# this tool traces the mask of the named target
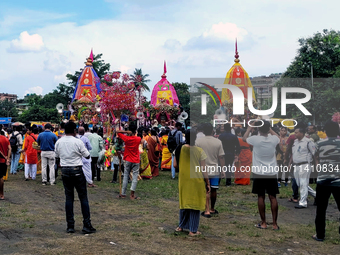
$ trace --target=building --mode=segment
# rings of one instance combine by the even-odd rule
[[[272,95],[272,88],[275,84],[281,77],[283,73],[277,73],[267,76],[259,76],[250,78],[255,92],[258,105],[261,109],[263,106],[268,105],[270,106]]]
[[[0,93],[0,101],[2,101],[6,100],[10,101],[14,103],[16,103],[17,99],[17,95],[16,94]]]

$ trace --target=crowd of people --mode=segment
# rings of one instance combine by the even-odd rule
[[[267,229],[265,210],[265,194],[269,197],[273,221],[272,230],[279,230],[278,221],[278,202],[276,197],[282,185],[291,185],[293,194],[289,201],[296,204],[295,209],[303,209],[308,207],[308,195],[313,197],[317,212],[315,221],[316,233],[313,238],[318,241],[323,241],[325,237],[325,216],[329,198],[332,193],[340,209],[340,144],[338,123],[328,121],[324,127],[325,133],[319,130],[313,125],[308,126],[300,123],[292,130],[276,125],[272,128],[270,123],[266,121],[251,123],[246,129],[228,124],[220,125],[215,128],[209,123],[200,124],[193,128],[183,128],[183,124],[179,122],[173,126],[157,127],[141,127],[131,124],[124,129],[117,128],[110,137],[105,137],[101,129],[94,125],[90,133],[88,125],[78,127],[71,121],[54,129],[51,124],[46,124],[43,129],[29,123],[24,127],[14,127],[6,130],[0,127],[0,199],[4,200],[3,179],[7,172],[7,165],[11,165],[9,173],[16,175],[19,163],[23,163],[25,180],[35,180],[40,164],[42,185],[54,185],[60,166],[66,198],[65,206],[67,223],[67,232],[74,233],[73,201],[75,188],[79,195],[83,216],[83,233],[93,233],[97,231],[91,226],[90,211],[86,187],[96,187],[93,181],[101,181],[101,173],[105,151],[114,152],[107,158],[113,174],[111,183],[117,183],[120,169],[123,177],[122,188],[118,198],[122,199],[127,198],[127,183],[131,182],[129,199],[141,199],[136,194],[139,179],[152,179],[158,176],[160,171],[169,171],[169,178],[175,179],[178,171],[179,203],[179,224],[175,231],[189,230],[189,236],[202,234],[198,231],[200,216],[210,218],[219,214],[217,208],[217,191],[223,179],[226,186],[237,185],[252,185],[252,192],[258,196],[258,208],[261,220],[255,227],[262,229]],[[318,183],[316,191],[309,185],[314,182]]]

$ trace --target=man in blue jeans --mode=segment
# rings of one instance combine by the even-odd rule
[[[65,207],[67,224],[67,233],[75,233],[74,224],[75,224],[73,211],[74,195],[74,188],[76,189],[81,204],[81,208],[83,216],[83,227],[82,231],[84,234],[88,234],[96,232],[96,229],[92,227],[90,216],[90,209],[87,195],[86,180],[82,168],[83,163],[82,161],[82,157],[89,159],[90,155],[83,142],[79,139],[75,138],[75,134],[76,124],[72,122],[68,122],[65,126],[65,136],[58,140],[55,146],[56,157],[60,158],[60,162],[62,169],[62,177],[66,199]]]
[[[116,130],[117,136],[124,141],[125,145],[124,155],[125,165],[124,176],[122,190],[121,195],[120,193],[119,198],[126,198],[126,193],[129,176],[132,170],[132,180],[130,198],[132,200],[137,199],[141,199],[135,195],[135,191],[137,186],[139,171],[140,162],[139,149],[139,145],[141,141],[141,137],[135,136],[137,128],[134,124],[129,126],[129,131]],[[124,133],[128,134],[128,136],[122,134]]]
[[[177,146],[183,143],[183,136],[181,131],[180,131],[182,127],[182,123],[178,122],[175,125],[175,129],[171,131],[170,130],[171,135],[175,135],[176,142]],[[173,164],[175,155],[174,156],[174,152],[170,154],[172,155],[171,171],[172,179],[175,179],[175,168]]]

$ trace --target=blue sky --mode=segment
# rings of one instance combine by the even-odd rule
[[[167,61],[169,82],[188,82],[195,77],[224,77],[234,61],[234,39],[238,38],[239,52],[241,63],[250,76],[266,75],[285,71],[294,57],[298,48],[298,38],[309,36],[325,28],[339,30],[338,13],[340,2],[327,0],[251,0],[235,1],[225,0],[205,1],[191,0],[181,1],[129,0],[123,1],[113,0],[81,1],[75,0],[41,1],[16,1],[0,0],[0,7],[0,77],[0,92],[15,93],[20,97],[31,92],[45,94],[52,91],[59,83],[66,82],[65,74],[81,69],[84,65],[85,59],[93,48],[95,54],[103,53],[103,59],[111,64],[113,70],[120,70],[131,74],[135,68],[142,68],[144,73],[150,74],[150,89],[156,84],[163,72],[163,60]]]

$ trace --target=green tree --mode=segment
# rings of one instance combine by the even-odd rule
[[[287,115],[283,118],[293,118],[312,123],[315,118],[317,124],[321,123],[329,119],[333,113],[339,109],[340,82],[335,78],[340,77],[340,32],[332,30],[323,30],[323,32],[318,32],[311,37],[298,39],[300,46],[298,50],[297,55],[280,80],[275,85],[279,90],[279,99],[277,111],[275,113],[275,117],[281,117],[281,88],[286,87],[299,87],[304,88],[310,91],[313,98],[303,105],[312,113],[312,116],[306,116],[294,105],[287,105]],[[296,93],[289,93],[286,98],[302,98],[304,95]],[[311,76],[313,70],[313,84]]]
[[[298,40],[300,47],[295,58],[282,77],[297,78],[306,78],[311,77],[311,64],[313,67],[313,76],[316,78],[324,78],[333,77],[336,72],[340,66],[340,31],[330,30],[324,29],[323,32],[319,32],[315,34],[311,37],[305,38],[301,38]]]
[[[140,86],[145,90],[150,91],[150,90],[146,83],[151,81],[150,80],[146,78],[149,77],[149,74],[147,74],[143,75],[141,67],[140,69],[135,68],[133,75],[130,75],[130,79],[134,82],[136,88],[138,88]]]
[[[61,122],[57,112],[56,108],[46,108],[42,106],[38,105],[34,105],[20,115],[19,120],[24,123],[30,121],[49,121],[55,123]]]
[[[48,108],[55,109],[55,108],[58,103],[62,103],[64,106],[65,108],[67,105],[69,100],[68,96],[64,95],[63,95],[55,90],[51,93],[49,93],[44,96],[41,100],[40,105],[46,108]]]
[[[176,82],[171,84],[175,87],[175,89],[180,103],[184,110],[188,113],[189,113],[190,107],[190,96],[189,87],[186,83],[182,83]]]
[[[17,111],[15,103],[6,99],[7,100],[4,100],[0,101],[0,117],[17,117],[18,115],[18,111]]]
[[[207,106],[207,113],[206,115],[202,115],[201,112],[201,101],[195,101],[190,104],[190,120],[193,124],[206,123],[211,123],[214,117],[214,116],[216,109],[213,104],[208,103]]]
[[[27,96],[25,100],[29,103],[29,106],[40,105],[41,105],[42,96],[40,95],[34,94],[30,94],[32,95]]]

